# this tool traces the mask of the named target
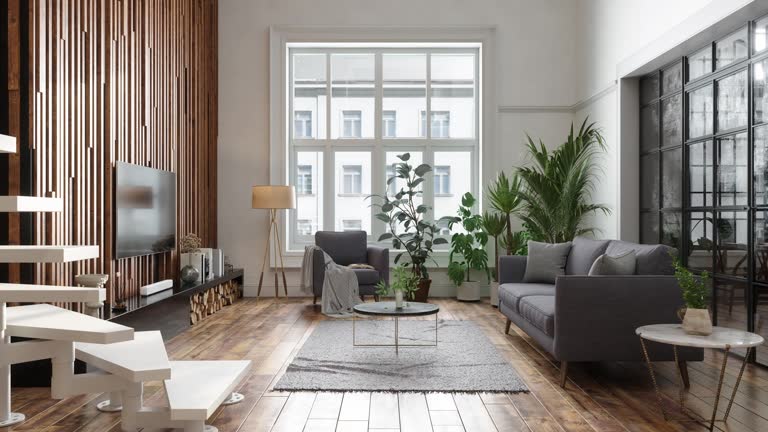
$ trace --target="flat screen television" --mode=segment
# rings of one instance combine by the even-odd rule
[[[176,177],[174,173],[117,161],[115,188],[115,213],[116,217],[115,254],[118,259],[166,252],[175,248],[176,238]]]

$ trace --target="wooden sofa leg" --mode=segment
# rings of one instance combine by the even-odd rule
[[[314,296],[313,299],[313,305],[316,305],[317,297],[318,296]]]
[[[505,334],[509,334],[510,328],[512,323],[510,319],[507,319],[506,324],[505,330]]]
[[[379,302],[380,298],[379,300],[379,295],[374,295],[373,297],[375,302]]]
[[[690,383],[687,365],[687,363],[685,360],[682,360],[678,361],[678,366],[681,376],[683,384],[685,389],[689,389],[690,387]]]
[[[561,361],[560,366],[560,386],[565,389],[567,381],[568,366],[568,362],[565,361]]]

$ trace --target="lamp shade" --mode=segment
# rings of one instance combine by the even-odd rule
[[[296,208],[295,190],[293,186],[269,185],[262,186],[252,186],[252,208],[257,209],[292,209]]]

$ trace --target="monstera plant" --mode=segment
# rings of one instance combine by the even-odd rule
[[[458,224],[463,229],[454,233],[451,238],[451,246],[449,258],[448,276],[457,287],[457,299],[467,301],[476,301],[480,299],[479,282],[471,280],[471,270],[484,271],[490,283],[490,270],[488,266],[488,255],[486,248],[489,238],[488,234],[483,228],[483,219],[481,215],[471,213],[476,201],[472,193],[467,193],[462,196],[462,202],[456,217],[442,217],[441,222],[446,223],[451,230]]]

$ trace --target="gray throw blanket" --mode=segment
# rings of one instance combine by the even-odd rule
[[[352,313],[352,308],[356,305],[362,303],[359,294],[359,287],[357,277],[351,269],[335,263],[329,255],[316,246],[306,246],[302,266],[301,288],[304,293],[313,294],[312,284],[314,267],[313,262],[313,257],[316,250],[320,250],[324,256],[325,274],[321,299],[321,310],[323,314],[333,317],[349,317]]]

